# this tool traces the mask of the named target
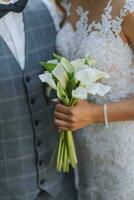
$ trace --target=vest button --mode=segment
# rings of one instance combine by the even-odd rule
[[[41,167],[44,163],[44,161],[42,160],[41,161],[40,159],[39,164]]]
[[[40,185],[43,185],[46,181],[47,180],[43,179],[40,181]]]
[[[44,143],[40,140],[37,141],[37,146],[41,146],[42,143]]]
[[[28,82],[29,83],[31,79],[31,77],[30,76],[26,76],[25,78],[26,82]]]
[[[35,98],[31,98],[31,100],[30,101],[33,106],[36,101]]]
[[[40,123],[40,120],[35,120],[35,124],[37,127]]]

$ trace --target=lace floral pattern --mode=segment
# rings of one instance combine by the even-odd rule
[[[79,184],[79,194],[80,200],[134,200],[134,130],[134,121],[126,122],[110,123],[110,127],[106,130],[103,125],[96,125],[87,127],[79,131],[75,136],[79,163],[78,170],[80,183]],[[128,44],[124,44],[120,35],[122,22],[125,15],[129,12],[134,12],[134,0],[125,0],[124,5],[117,17],[112,18],[112,1],[110,0],[107,5],[101,17],[101,21],[98,23],[94,21],[89,24],[88,16],[88,12],[83,10],[80,6],[77,11],[79,19],[76,25],[76,30],[74,30],[70,23],[66,22],[64,26],[59,32],[57,38],[57,49],[59,53],[71,59],[74,59],[78,57],[83,57],[86,55],[91,55],[97,62],[97,68],[106,71],[110,74],[110,79],[105,82],[107,84],[111,86],[112,90],[102,99],[96,96],[93,100],[99,103],[118,101],[122,99],[134,96],[134,53],[132,48]]]
[[[82,7],[78,7],[77,11],[79,18],[76,24],[76,30],[73,30],[73,28],[69,22],[67,22],[58,34],[57,39],[57,50],[62,54],[70,59],[74,59],[78,57],[83,57],[86,55],[90,55],[96,59],[98,68],[107,71],[111,75],[111,79],[107,80],[107,84],[109,84],[112,88],[112,90],[103,100],[95,98],[98,103],[104,103],[100,101],[116,101],[120,99],[125,98],[134,94],[134,75],[133,77],[134,71],[134,67],[133,58],[134,56],[132,48],[127,44],[124,44],[120,36],[121,28],[122,21],[124,16],[129,12],[134,11],[134,0],[126,0],[124,6],[121,10],[120,15],[113,19],[112,18],[111,13],[113,8],[111,4],[112,0],[110,0],[105,8],[101,18],[101,22],[97,23],[94,20],[90,25],[88,22],[88,11],[84,11]],[[119,81],[117,77],[121,77]]]

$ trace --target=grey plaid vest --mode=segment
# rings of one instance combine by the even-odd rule
[[[40,61],[47,60],[52,58],[52,54],[55,50],[55,39],[56,33],[53,22],[47,9],[41,0],[29,0],[28,4],[23,13],[25,26],[26,44],[26,56],[25,69],[23,72],[18,63],[10,50],[2,38],[0,36],[0,200],[34,200],[41,190],[47,191],[55,200],[74,200],[74,191],[73,176],[57,173],[55,169],[49,165],[52,153],[56,144],[57,134],[56,128],[53,123],[53,113],[54,107],[52,103],[46,99],[45,88],[39,80],[38,75],[42,73],[42,69],[40,65]]]

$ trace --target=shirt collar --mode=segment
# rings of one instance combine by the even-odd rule
[[[0,4],[3,4],[8,5],[10,3],[14,3],[18,1],[19,0],[11,0],[8,2],[6,2],[2,0],[0,0]]]

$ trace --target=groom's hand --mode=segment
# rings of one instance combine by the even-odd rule
[[[102,109],[100,106],[101,105],[91,104],[86,101],[82,100],[81,100],[74,106],[65,106],[59,103],[56,105],[55,114],[55,123],[60,130],[69,130],[74,131],[87,126],[88,125],[93,124],[99,121],[100,116],[101,117],[103,118],[103,114]]]

